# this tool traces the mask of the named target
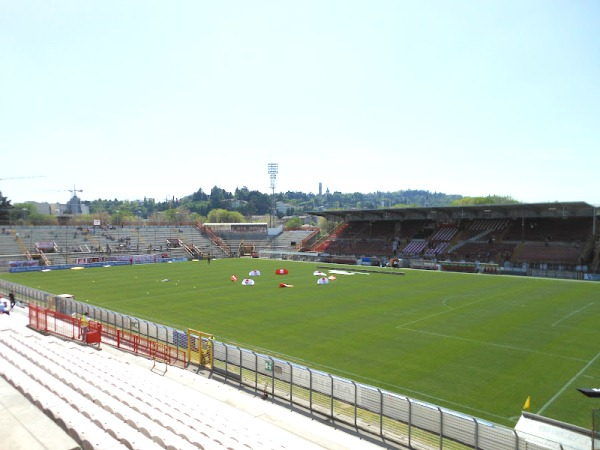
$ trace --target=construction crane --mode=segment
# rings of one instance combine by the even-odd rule
[[[75,197],[77,192],[83,192],[83,190],[79,189],[79,190],[75,188],[75,186],[74,185],[73,189],[60,190],[57,192],[62,192],[67,191],[65,192],[70,192],[72,193],[72,197]]]
[[[72,196],[75,197],[77,192],[83,192],[83,190],[81,189],[77,190],[76,188],[75,190],[75,185],[72,190],[68,190],[71,192],[72,192]]]

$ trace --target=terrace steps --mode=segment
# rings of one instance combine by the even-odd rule
[[[164,377],[150,370],[151,361],[121,352],[106,346],[101,350],[76,342],[40,334],[24,326],[13,326],[21,319],[26,319],[20,310],[8,316],[0,316],[0,356],[6,363],[0,364],[0,374],[57,423],[85,449],[230,449],[261,450],[291,448],[314,450],[328,448],[381,448],[373,444],[322,425],[328,432],[337,432],[335,438],[316,436],[319,424],[312,422],[298,431],[294,430],[306,418],[295,414],[291,425],[280,426],[272,423],[275,419],[282,421],[284,415],[292,413],[263,400],[240,393],[232,394],[228,387],[188,371],[171,367]]]

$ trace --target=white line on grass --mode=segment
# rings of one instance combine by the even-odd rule
[[[576,379],[581,376],[583,372],[585,372],[600,356],[599,352],[595,357],[590,360],[585,366],[566,383],[551,399],[538,410],[537,414],[540,414],[558,398],[574,381]]]
[[[448,313],[450,311],[454,311],[460,309],[483,302],[494,298],[509,295],[515,292],[527,289],[528,288],[521,288],[506,292],[500,293],[491,296],[482,298],[478,300],[453,308],[451,308],[417,319],[398,325],[396,328],[400,329],[412,324],[420,322],[424,320]]]
[[[504,420],[512,420],[512,418],[491,413],[490,411],[477,409],[471,406],[458,403],[449,400],[445,398],[433,396],[427,393],[408,388],[404,386],[388,383],[377,379],[366,377],[362,375],[342,370],[337,367],[333,367],[294,357],[271,350],[258,347],[254,347],[254,350],[263,351],[267,354],[292,362],[310,367],[314,369],[319,369],[333,373],[345,374],[350,379],[357,381],[363,380],[372,383],[372,385],[386,386],[396,390],[390,393],[403,397],[409,397],[405,394],[398,393],[402,391],[410,393],[416,396],[411,399],[419,399],[423,401],[427,399],[432,402],[441,402],[465,410],[473,411],[473,414],[485,415],[494,417]],[[247,346],[248,345],[240,342],[232,342],[228,342],[233,345]]]
[[[460,298],[460,296],[450,296],[443,299],[442,304],[443,306],[449,309],[453,309],[455,308],[448,305],[448,301],[454,298]]]
[[[591,306],[595,305],[596,302],[592,302],[587,305],[580,308],[563,317],[557,321],[552,324],[552,326],[555,326],[562,321],[567,319],[572,316],[578,313]]]
[[[560,358],[573,361],[582,362],[586,361],[578,358],[567,357],[560,355],[553,354],[544,352],[506,345],[466,338],[439,333],[422,330],[414,329],[405,327],[404,330],[411,331],[417,333],[425,334],[451,339],[459,340],[467,342],[470,342],[482,345],[486,345],[510,350],[547,356],[555,358]]]

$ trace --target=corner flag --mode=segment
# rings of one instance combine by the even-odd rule
[[[529,410],[531,405],[531,396],[528,396],[523,406],[524,411],[525,410]]]

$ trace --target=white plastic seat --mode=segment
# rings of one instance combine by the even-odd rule
[[[21,355],[22,363],[30,373],[39,372],[40,367],[51,376],[46,377],[46,387],[55,391],[60,391],[63,399],[78,409],[82,401],[79,396],[85,397],[99,405],[117,418],[126,421],[129,426],[164,446],[169,446],[172,440],[177,448],[196,447],[225,448],[224,443],[228,441],[229,437],[217,429],[199,421],[194,416],[202,416],[197,405],[190,405],[186,402],[178,401],[173,392],[162,392],[164,387],[152,382],[142,382],[143,377],[127,372],[127,367],[117,361],[111,361],[109,365],[117,373],[146,388],[154,397],[140,389],[137,393],[137,398],[127,394],[121,397],[128,397],[130,403],[138,402],[137,411],[125,402],[118,402],[94,384],[105,387],[106,378],[96,377],[100,380],[93,381],[92,373],[100,373],[85,363],[86,355],[80,353],[77,358],[67,357],[61,351],[61,344],[56,342],[41,344],[38,336],[28,336],[18,340],[31,351],[41,348],[45,350],[42,356],[34,356],[34,362]],[[93,414],[87,410],[86,415],[119,439],[123,439],[124,431],[111,430],[106,419],[98,410]],[[139,411],[144,403],[140,399],[146,399],[145,404],[151,403],[153,408],[154,421]],[[165,402],[177,405],[179,409],[166,406]],[[85,372],[85,381],[78,376]],[[119,384],[113,375],[112,380],[113,384]],[[163,424],[164,431],[156,423]],[[79,395],[73,395],[72,391],[76,391]],[[162,412],[168,410],[170,415]],[[63,389],[67,385],[71,389]]]
[[[145,358],[121,353],[105,345],[100,352],[88,346],[43,335],[23,327],[11,336],[5,364],[0,364],[0,374],[6,365],[5,377],[16,380],[12,384],[18,386],[41,408],[71,431],[76,439],[85,449],[104,450],[100,443],[105,435],[106,450],[113,447],[136,449],[270,450],[288,448],[322,449],[311,437],[313,425],[299,425],[305,421],[298,417],[298,426],[305,426],[306,436],[279,428],[273,418],[279,413],[266,402],[248,396],[218,382],[181,369],[170,367],[168,373],[160,375],[151,371],[152,362]],[[346,448],[371,448],[363,442]],[[30,376],[12,366],[21,364]],[[0,341],[12,332],[8,330],[0,333]]]
[[[120,450],[127,448],[103,430],[99,428],[60,397],[40,384],[33,378],[13,364],[3,364],[0,369],[0,373],[14,386],[52,419],[72,437],[78,441],[85,450],[93,450],[109,449]],[[8,361],[9,356],[7,351],[0,346],[0,356]],[[12,358],[11,362],[19,362]],[[14,357],[13,353],[10,357]]]
[[[82,400],[78,396],[86,398],[102,408],[119,420],[123,421],[132,428],[166,448],[171,447],[179,449],[194,448],[189,441],[163,427],[160,423],[161,415],[160,411],[156,411],[154,420],[129,407],[124,403],[105,393],[94,385],[94,379],[86,381],[78,376],[78,367],[73,367],[69,371],[41,355],[35,359],[37,365],[33,362],[15,352],[18,358],[22,359],[20,364],[27,368],[27,372],[34,376],[41,366],[52,377],[44,377],[44,385],[65,398],[73,399],[68,401],[76,406]],[[71,389],[63,389],[66,385]],[[70,363],[66,363],[67,368]]]
[[[215,431],[196,421],[189,420],[186,424],[174,418],[182,415],[176,411],[171,410],[141,391],[139,397],[148,400],[152,400],[153,407],[150,412],[147,404],[128,394],[126,388],[120,391],[110,387],[119,387],[120,381],[114,376],[107,379],[108,375],[101,371],[96,371],[88,364],[79,364],[79,367],[71,367],[71,363],[57,353],[53,355],[49,351],[44,355],[55,360],[54,362],[41,358],[41,365],[62,382],[100,406],[142,433],[166,445],[171,440],[182,439],[196,446],[209,443],[211,439],[210,433]],[[125,367],[114,367],[116,372],[124,373]],[[188,444],[185,442],[178,442],[177,446],[182,449]],[[165,428],[167,432],[161,431],[161,426]],[[171,416],[167,414],[166,409],[170,412]],[[178,437],[173,438],[169,433]],[[79,378],[80,374],[86,378]]]
[[[0,347],[0,355],[13,364],[5,364],[5,371],[18,371],[12,378],[17,382],[17,386],[27,385],[22,391],[41,409],[53,419],[68,426],[72,423],[92,422],[117,441],[125,443],[129,448],[152,449],[166,448],[165,445],[158,445],[155,439],[150,438],[127,424],[116,415],[108,412],[75,389],[68,388],[60,381],[12,348],[8,346]],[[179,437],[174,436],[170,439],[183,449],[188,447]],[[43,360],[42,354],[38,361]],[[50,364],[46,361],[46,367]],[[76,419],[79,415],[81,420]],[[73,433],[69,430],[69,434]]]

